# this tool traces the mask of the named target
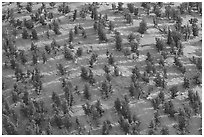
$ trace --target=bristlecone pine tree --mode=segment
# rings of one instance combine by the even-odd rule
[[[162,128],[160,132],[161,135],[169,135],[169,131],[168,127],[162,127]]]
[[[165,46],[165,44],[163,40],[158,38],[156,38],[156,47],[158,51],[158,52],[164,50]]]
[[[69,33],[69,42],[73,42],[74,37],[72,29],[71,29]]]
[[[92,11],[92,15],[94,20],[98,20],[99,16],[98,18],[98,12],[96,7],[94,7]]]
[[[133,14],[135,7],[134,9],[134,4],[132,3],[128,3],[127,6],[131,14],[132,12]]]
[[[192,27],[192,31],[194,36],[198,36],[199,29],[197,24],[193,24]]]
[[[174,86],[169,89],[171,92],[171,98],[173,99],[177,96],[178,88],[177,86]]]
[[[80,47],[78,48],[76,53],[78,57],[81,57],[83,53],[83,49]]]
[[[114,30],[114,25],[112,21],[110,21],[109,24],[109,30],[112,31]]]
[[[122,49],[122,39],[120,33],[117,33],[115,37],[116,41],[116,50],[121,51]]]
[[[101,25],[100,24],[98,28],[98,32],[99,40],[102,42],[103,41],[107,42],[108,40],[105,32]]]
[[[184,81],[183,86],[185,89],[190,87],[190,83],[188,78],[184,77]]]
[[[76,25],[74,28],[74,32],[76,36],[79,32],[79,27]]]
[[[29,35],[26,28],[23,28],[22,37],[23,39],[27,39]]]
[[[145,20],[143,19],[140,23],[139,29],[138,32],[142,34],[144,34],[146,32],[147,28],[147,24]]]
[[[38,40],[37,32],[34,28],[32,31],[32,39],[34,40]]]
[[[173,43],[172,33],[170,29],[168,31],[167,44],[170,45]]]
[[[162,14],[160,7],[156,5],[154,8],[154,13],[155,13],[157,17],[161,17],[161,12]]]
[[[171,37],[172,35],[173,41],[175,42],[176,46],[181,39],[182,37],[182,34],[180,32],[176,31],[172,31]]]
[[[123,10],[123,4],[125,3],[119,2],[118,3],[118,10],[121,11]]]
[[[55,22],[54,24],[53,22],[53,27],[54,25],[53,30],[56,35],[60,35],[61,33],[59,30],[59,26],[57,22]]]
[[[73,21],[75,21],[77,17],[77,10],[75,8],[73,16]]]
[[[63,13],[66,14],[70,12],[71,10],[69,6],[67,5],[68,6],[64,7]]]
[[[137,16],[138,16],[139,12],[139,10],[140,9],[136,8],[134,10],[134,15]]]
[[[53,92],[52,95],[52,100],[58,107],[61,106],[61,100],[59,95],[55,92]]]
[[[134,33],[130,33],[127,38],[129,42],[131,42],[136,39],[136,35]]]
[[[113,55],[111,53],[108,59],[108,61],[110,65],[114,65],[115,60],[114,59]]]
[[[88,70],[83,66],[81,68],[81,75],[80,76],[85,80],[87,80],[89,76]]]
[[[89,86],[88,84],[85,84],[84,88],[84,92],[83,95],[84,93],[84,98],[88,100],[92,99],[91,98],[91,96]]]

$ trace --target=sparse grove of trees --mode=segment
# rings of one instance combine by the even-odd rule
[[[189,134],[193,135],[202,134],[202,99],[201,95],[202,83],[202,41],[201,37],[202,25],[202,2],[183,2],[179,3],[167,2],[116,2],[88,2],[84,3],[60,2],[2,2],[2,135],[62,135],[91,135],[95,134],[110,135],[120,134],[129,135],[169,135],[173,134],[184,135]]]

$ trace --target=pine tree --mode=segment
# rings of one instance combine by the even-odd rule
[[[114,107],[119,114],[121,110],[121,102],[119,98],[117,98],[114,102]]]
[[[159,111],[157,109],[156,112],[155,111],[153,119],[154,121],[156,126],[158,126],[160,123]]]
[[[123,4],[125,3],[119,2],[118,3],[118,9],[119,11],[123,11]]]
[[[26,9],[30,14],[32,11],[32,6],[28,4],[27,4]]]
[[[93,27],[95,31],[98,30],[98,25],[97,21],[95,21]]]
[[[178,90],[177,86],[174,86],[169,89],[171,92],[171,98],[173,99],[178,95],[176,95],[178,91]]]
[[[154,38],[156,39],[156,47],[158,51],[159,52],[163,50],[164,50],[165,46],[165,44],[163,40],[158,38]]]
[[[106,64],[103,69],[105,72],[105,73],[109,74],[107,73],[110,73],[110,69]]]
[[[132,97],[136,96],[135,95],[136,90],[134,84],[132,82],[129,88],[130,96]]]
[[[106,75],[106,79],[110,84],[112,77],[111,79],[111,75],[109,73],[107,74]]]
[[[47,58],[45,54],[45,52],[42,53],[43,64],[45,64],[47,62]]]
[[[69,114],[66,114],[64,119],[63,120],[63,125],[67,128],[65,129],[70,130],[70,128],[71,128],[73,124],[72,123],[71,118]]]
[[[84,97],[85,99],[90,100],[91,98],[90,90],[88,84],[85,84],[84,89],[84,93],[83,91]]]
[[[18,134],[17,129],[17,128],[9,119],[6,115],[3,115],[2,124],[2,125],[6,131],[8,135],[17,135]]]
[[[177,8],[172,8],[172,16],[173,20],[175,20],[176,21],[178,17],[179,19],[181,15],[180,14],[180,10],[175,9]]]
[[[13,102],[16,104],[19,100],[19,94],[18,96],[17,92],[13,91],[11,93]]]
[[[81,70],[81,76],[80,74],[81,78],[84,78],[82,79],[87,80],[89,75],[88,74],[88,70],[84,67],[82,65]]]
[[[178,128],[181,133],[181,134],[185,133],[187,125],[187,120],[185,116],[179,116],[178,119]]]
[[[162,79],[159,73],[158,72],[155,79],[154,80],[156,88],[157,87],[162,87]]]
[[[145,20],[143,19],[140,23],[139,29],[138,32],[142,34],[144,34],[148,28],[147,29],[147,24]]]
[[[98,33],[99,39],[100,41],[104,41],[107,42],[108,40],[105,32],[101,25],[99,25],[98,29]]]
[[[49,4],[53,9],[56,4],[55,2],[54,2],[50,2]]]
[[[127,38],[129,42],[131,42],[135,40],[136,39],[136,35],[134,33],[130,33]]]
[[[107,81],[106,80],[102,82],[101,88],[101,92],[104,97],[104,98],[108,98],[109,96],[109,86]]]
[[[27,106],[29,99],[29,95],[28,91],[25,91],[23,97],[22,96],[23,104],[24,102]]]
[[[78,57],[81,57],[83,53],[83,49],[80,47],[78,48],[76,53]]]
[[[34,40],[38,40],[37,32],[34,28],[32,31],[32,39]]]
[[[166,6],[165,9],[165,14],[168,19],[170,19],[170,18],[172,15],[172,10],[171,6]]]
[[[108,59],[108,61],[110,65],[114,65],[115,60],[114,59],[113,55],[111,53]]]
[[[73,42],[74,38],[74,37],[73,33],[72,28],[69,33],[69,42]]]
[[[158,27],[158,18],[157,17],[153,17],[153,19],[154,27]]]
[[[133,14],[135,7],[134,9],[134,4],[132,3],[128,3],[127,6],[131,14],[132,12]]]
[[[176,31],[172,31],[171,37],[172,35],[173,41],[174,41],[177,46],[178,44],[178,43],[182,38],[182,34],[180,32]]]
[[[26,54],[25,56],[25,51],[23,49],[20,53],[20,58],[23,65],[25,65],[25,64],[27,61]]]
[[[55,114],[53,118],[54,118],[54,124],[55,122],[57,126],[60,130],[62,127],[62,123],[63,125],[62,121],[63,122],[60,115],[59,114]]]
[[[74,32],[76,36],[79,32],[79,29],[77,25],[74,27]]]
[[[2,115],[3,113],[8,114],[9,114],[11,110],[11,108],[10,108],[8,100],[5,100],[4,104],[3,105]],[[22,99],[23,99],[23,98],[22,97]]]
[[[132,24],[133,26],[133,18],[131,14],[126,14],[125,17],[128,24]]]
[[[112,21],[110,21],[109,24],[109,30],[112,31],[114,30],[114,25]]]
[[[165,101],[165,96],[163,91],[159,91],[161,92],[158,94],[158,96],[162,103]]]
[[[130,43],[131,49],[131,50],[134,54],[135,53],[138,51],[139,44],[137,42],[133,41]]]
[[[33,54],[32,59],[34,65],[36,65],[38,61],[38,58],[37,54]]]
[[[29,35],[26,28],[23,28],[22,37],[23,39],[27,39]]]
[[[53,24],[54,28],[53,26],[53,30],[56,35],[60,35],[61,33],[59,30],[59,26],[57,22],[55,21]]]
[[[43,25],[43,26],[47,24],[46,22],[45,24],[45,20],[43,16],[40,16],[39,22]]]
[[[122,49],[122,39],[120,33],[117,33],[115,37],[116,41],[116,50],[121,51]]]
[[[182,19],[179,15],[176,19],[175,29],[180,32],[181,31],[182,23]]]
[[[159,108],[160,100],[157,96],[155,99],[154,97],[151,101],[152,105],[154,109],[154,110],[158,110]]]
[[[163,126],[160,132],[161,135],[169,135],[169,131],[168,127],[164,126],[164,128]]]
[[[75,21],[77,17],[77,10],[75,8],[73,16],[73,21]]]
[[[112,3],[112,10],[116,10],[116,4],[114,3]]]
[[[134,15],[137,16],[138,16],[139,12],[139,10],[140,9],[136,8],[134,10]]]
[[[159,6],[156,5],[154,8],[154,13],[155,13],[157,17],[161,17],[161,14],[162,12]]]
[[[63,13],[66,14],[69,13],[71,10],[70,7],[67,5],[66,7],[64,7]],[[75,15],[74,15],[75,16]],[[76,17],[75,17],[76,18]]]
[[[92,12],[93,16],[94,21],[95,20],[98,20],[99,16],[98,18],[98,12],[96,7],[94,7]]]
[[[171,45],[173,41],[172,34],[171,30],[170,29],[168,30],[167,43],[169,45]]]
[[[193,24],[192,27],[192,31],[194,36],[198,36],[199,30],[198,25],[197,24]]]
[[[86,32],[85,29],[82,29],[82,34],[83,38],[87,38]]]
[[[57,106],[57,107],[61,106],[62,103],[61,102],[60,96],[55,92],[53,92],[52,95],[52,100]]]
[[[120,72],[119,74],[119,70],[117,66],[114,66],[114,74],[115,76],[119,76]]]
[[[48,29],[46,32],[46,35],[49,40],[50,38],[50,33]]]
[[[106,121],[103,122],[102,131],[102,135],[108,135],[109,133],[109,129],[110,131],[109,126]]]
[[[62,103],[62,110],[64,114],[67,114],[69,111],[68,107],[68,103],[67,100],[64,100]]]
[[[65,76],[66,70],[62,64],[60,63],[59,63],[56,65],[58,70],[60,74],[61,75],[63,76],[64,74]]]
[[[54,18],[53,15],[53,13],[51,12],[49,12],[47,17],[49,18],[47,19],[51,19],[50,20]]]
[[[151,6],[150,3],[151,2],[143,2],[141,6],[145,8],[147,13],[147,15],[149,15]]]
[[[184,78],[184,82],[183,86],[185,89],[190,87],[190,85],[189,78],[188,80],[185,76]]]

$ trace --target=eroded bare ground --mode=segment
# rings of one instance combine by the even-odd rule
[[[165,101],[172,100],[174,106],[177,111],[181,108],[183,104],[188,104],[188,90],[192,89],[194,92],[198,92],[202,101],[202,86],[191,83],[189,89],[183,89],[183,80],[184,76],[193,81],[193,76],[200,74],[199,80],[201,78],[201,73],[196,67],[196,65],[190,62],[188,58],[197,57],[202,57],[202,30],[200,26],[202,19],[200,15],[181,15],[183,19],[183,25],[187,24],[188,20],[195,16],[198,20],[199,32],[199,36],[193,37],[186,41],[182,41],[184,55],[179,58],[186,68],[186,72],[184,75],[174,66],[174,55],[169,54],[165,62],[167,70],[166,88],[155,87],[154,76],[150,76],[150,82],[146,83],[142,81],[139,82],[145,94],[151,86],[153,89],[147,98],[136,99],[129,96],[129,88],[131,81],[132,70],[136,64],[142,75],[145,70],[146,63],[145,62],[147,52],[150,52],[155,62],[157,72],[162,73],[161,65],[159,66],[158,61],[161,56],[155,47],[155,37],[167,38],[167,34],[161,33],[158,29],[154,27],[152,14],[148,15],[141,9],[141,15],[137,18],[133,18],[133,25],[127,24],[121,13],[115,13],[111,8],[111,3],[99,5],[98,12],[103,14],[107,14],[109,19],[115,24],[115,29],[120,32],[123,39],[124,48],[129,47],[127,37],[131,32],[138,33],[137,30],[142,19],[146,18],[148,29],[141,38],[140,45],[138,49],[140,54],[138,59],[135,60],[126,58],[123,53],[115,50],[115,42],[114,38],[115,34],[107,32],[108,43],[99,43],[97,32],[93,28],[94,20],[90,18],[90,13],[85,20],[79,17],[73,22],[68,17],[73,15],[74,9],[80,11],[85,3],[69,3],[71,10],[69,14],[63,15],[57,11],[57,7],[63,3],[57,3],[52,9],[47,2],[45,3],[48,11],[53,11],[54,18],[58,18],[62,21],[59,22],[61,35],[56,35],[52,31],[48,40],[45,33],[49,27],[38,24],[34,26],[38,34],[39,40],[35,41],[40,53],[41,54],[44,49],[45,44],[50,44],[53,37],[61,47],[61,50],[56,54],[47,55],[48,61],[43,65],[41,56],[36,66],[32,65],[32,58],[30,49],[31,43],[31,39],[22,39],[21,34],[22,30],[18,30],[17,33],[15,46],[19,49],[24,50],[28,59],[27,65],[20,65],[24,73],[28,69],[32,69],[37,66],[43,76],[42,80],[43,84],[43,89],[40,95],[36,94],[30,83],[26,84],[29,94],[29,98],[33,98],[44,101],[45,107],[49,110],[45,117],[52,117],[54,113],[52,106],[53,102],[51,98],[54,90],[62,98],[64,98],[64,92],[62,88],[60,78],[67,77],[75,88],[76,84],[80,92],[83,93],[84,86],[86,82],[80,78],[81,66],[89,67],[89,59],[91,55],[84,52],[78,59],[76,64],[72,61],[68,61],[64,58],[63,51],[63,45],[69,38],[69,30],[74,28],[75,25],[81,24],[87,32],[87,37],[85,40],[80,34],[74,36],[73,46],[76,49],[81,46],[85,52],[92,45],[94,52],[98,54],[98,59],[92,69],[96,83],[94,86],[90,86],[91,100],[85,100],[82,94],[74,94],[74,104],[70,113],[73,126],[68,130],[65,128],[60,129],[56,126],[52,126],[53,134],[76,134],[79,132],[74,123],[77,117],[86,130],[81,134],[102,134],[102,129],[103,121],[108,120],[112,123],[112,128],[108,134],[124,134],[118,123],[119,117],[114,108],[114,101],[118,98],[124,101],[124,95],[128,95],[130,101],[128,104],[132,114],[136,114],[141,122],[139,129],[139,134],[148,134],[150,122],[153,118],[155,111],[150,100],[156,97],[161,90],[165,95]],[[5,87],[2,92],[5,98],[9,103],[10,109],[14,109],[18,116],[19,121],[16,127],[19,134],[25,134],[25,129],[30,121],[21,114],[19,109],[22,102],[20,101],[15,105],[12,99],[13,84],[17,82],[14,72],[11,68],[3,68],[2,76]],[[113,92],[108,99],[102,99],[100,90],[101,84],[106,78],[103,67],[108,64],[106,53],[107,49],[112,53],[120,72],[122,72],[122,76],[115,77],[113,74],[113,67],[110,65],[112,78],[111,82]],[[95,103],[98,99],[101,101],[102,107],[105,111],[102,117],[98,119],[99,123],[97,127],[94,122],[90,117],[85,115],[81,106],[87,102],[91,104]],[[175,119],[170,118],[163,112],[162,108],[159,109],[160,117],[160,121],[161,125],[157,128],[156,134],[160,134],[160,130],[164,126],[168,127],[169,134],[176,134],[177,130],[173,127],[178,123]],[[199,129],[202,123],[201,118],[201,110],[198,115],[192,112],[188,127],[189,134],[200,134]],[[14,10],[14,18],[22,20],[26,18],[30,19],[29,13],[24,8],[21,14],[17,13],[16,2],[9,5],[4,5],[2,9],[3,13],[9,8]],[[61,63],[70,73],[70,75],[60,76],[56,67],[56,63]],[[171,99],[169,88],[176,84],[179,90],[178,95],[175,99]],[[173,26],[175,22],[171,22],[166,19],[160,21],[158,25],[161,26],[165,24],[169,26]],[[9,32],[13,26],[4,21],[3,24],[3,30],[7,27]],[[33,3],[33,14],[42,4]],[[3,63],[8,59],[2,50]],[[44,130],[47,125],[45,124],[39,127]],[[23,90],[22,82],[18,82],[19,86]],[[28,3],[20,3],[25,7]],[[140,7],[140,4],[135,3],[136,7]],[[92,127],[87,123],[91,120]],[[9,116],[11,121],[13,121],[12,116]],[[125,2],[124,7],[127,7]],[[4,134],[6,133],[3,127]]]

